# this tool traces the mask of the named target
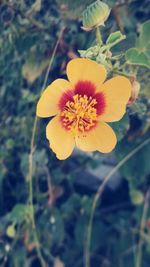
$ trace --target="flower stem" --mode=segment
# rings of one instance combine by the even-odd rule
[[[110,178],[117,172],[122,165],[123,165],[133,156],[141,149],[145,146],[150,142],[150,138],[148,138],[140,144],[129,153],[113,168],[104,179],[104,180],[100,186],[99,187],[95,195],[92,206],[89,222],[87,229],[87,236],[85,246],[85,267],[90,267],[90,247],[92,230],[94,215],[97,204],[98,201],[102,194],[105,187],[105,186]],[[139,266],[141,265],[137,266],[135,267],[141,267]]]
[[[38,236],[36,229],[36,226],[34,214],[33,192],[33,179],[32,181],[33,175],[33,156],[35,149],[34,145],[35,141],[35,137],[37,126],[38,120],[37,116],[35,116],[32,133],[30,148],[29,161],[29,171],[27,179],[29,183],[29,196],[28,203],[30,210],[31,221],[34,237],[34,238],[36,245],[36,249],[38,257],[40,261],[42,267],[46,267],[47,266],[41,252],[40,248],[40,244]],[[57,41],[52,54],[47,70],[45,76],[42,88],[40,93],[42,93],[46,86],[46,85],[48,78],[48,77],[52,64],[53,63],[56,52],[64,31],[64,28],[63,28],[60,33]]]
[[[102,39],[99,27],[97,27],[96,30],[96,38],[99,45],[101,46],[103,42],[102,43]]]
[[[123,71],[114,70],[113,73],[126,76],[126,77],[130,78],[134,76],[134,74],[130,74]]]

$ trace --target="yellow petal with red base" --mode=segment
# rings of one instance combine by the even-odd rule
[[[70,61],[67,66],[67,70],[66,70],[69,81],[74,85],[78,82],[81,81],[88,81],[92,82],[95,86],[95,87],[99,87],[104,81],[106,78],[106,70],[103,65],[101,65],[92,60],[80,58],[78,58]]]
[[[131,84],[129,80],[123,76],[117,76],[105,82],[99,89],[99,91],[103,92],[103,93],[105,100],[105,106],[104,113],[100,115],[99,119],[102,121],[111,122],[120,120],[123,116],[126,110],[126,105],[131,95]]]
[[[36,112],[37,116],[42,117],[48,117],[53,116],[59,113],[59,101],[62,95],[66,90],[71,88],[71,86],[69,82],[63,79],[57,79],[48,86],[41,96],[41,97],[38,102]]]
[[[103,122],[98,122],[97,126],[87,133],[81,133],[76,136],[76,146],[80,149],[84,151],[90,152],[94,151],[98,151],[103,153],[107,153],[112,151],[113,150],[115,146],[117,141],[116,136],[114,132],[111,127],[107,124]]]
[[[73,134],[71,132],[67,131],[62,127],[59,116],[54,117],[49,123],[46,128],[46,136],[50,143],[50,147],[56,155],[58,159],[63,160],[69,157],[71,154],[74,148],[75,144],[75,142]]]

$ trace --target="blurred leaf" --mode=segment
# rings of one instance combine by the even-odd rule
[[[130,195],[132,203],[135,205],[141,205],[144,201],[144,196],[142,192],[138,190],[133,189],[133,190],[130,191]]]
[[[136,47],[130,49],[126,51],[125,55],[128,63],[129,64],[144,66],[145,67],[150,68],[150,21],[146,21],[146,22],[142,24],[140,30],[140,34],[138,38],[137,39],[136,43]]]
[[[87,196],[84,196],[82,199],[82,207],[84,214],[89,215],[90,215],[92,207],[93,201],[93,199]]]
[[[6,254],[5,245],[5,243],[1,242],[0,243],[0,261],[1,263],[4,258]]]
[[[25,79],[28,80],[29,83],[33,83],[42,73],[46,68],[48,65],[49,61],[50,60],[46,59],[42,62],[39,62],[41,63],[35,61],[35,60],[31,58],[30,57],[24,65],[23,64],[22,70],[22,74]]]
[[[69,217],[79,210],[81,205],[81,199],[79,195],[77,194],[73,194],[68,200],[68,201],[63,204],[61,208],[62,213],[64,217],[65,219],[65,217]]]
[[[30,260],[31,259],[27,258],[26,254],[26,250],[25,250],[24,246],[20,246],[18,243],[18,246],[17,244],[13,250],[13,256],[14,258],[13,259],[16,267],[17,266],[24,266],[24,263],[26,263],[26,266],[31,266],[30,262],[29,264]]]
[[[139,50],[140,48],[142,52],[144,49],[144,53],[145,52],[150,49],[150,20],[148,21],[147,21],[141,25],[140,31],[140,35],[137,41],[137,46]],[[150,51],[149,52],[150,54]]]
[[[143,66],[149,68],[150,68],[150,61],[147,56],[146,56],[144,52],[137,51],[139,50],[136,48],[132,48],[128,50],[127,50],[125,54],[126,58],[128,64],[137,65]]]
[[[128,180],[131,184],[131,187],[136,188],[136,185],[142,183],[142,176],[144,180],[145,175],[146,177],[150,172],[150,164],[147,164],[147,159],[149,158],[150,152],[150,143],[149,143],[145,146],[137,153],[126,162],[120,169],[124,177],[128,178]],[[128,140],[130,139],[125,138],[119,142],[116,148],[116,155],[118,158],[118,160],[120,160],[124,157],[145,140],[146,136],[149,136],[147,135],[140,138],[137,138],[133,140]]]
[[[78,0],[74,1],[70,0],[56,0],[56,1],[60,7],[61,8],[61,12],[64,18],[71,19],[76,19],[80,17],[81,17],[82,13],[84,9],[88,4],[92,3],[93,0],[83,0],[85,1]]]
[[[26,90],[22,90],[23,99],[27,102],[30,103],[34,102],[34,104],[37,99],[39,97],[34,93],[33,93],[30,91]]]
[[[94,251],[99,247],[100,247],[104,246],[105,242],[105,241],[108,242],[108,240],[106,241],[106,236],[108,231],[107,226],[100,221],[99,220],[95,220],[93,225],[92,234],[91,246],[91,250]],[[87,227],[88,217],[84,216],[80,216],[77,222],[75,230],[75,240],[77,245],[80,250],[84,250],[83,249],[85,245],[85,241],[87,234]]]
[[[64,264],[59,258],[55,258],[54,263],[54,267],[65,267]]]
[[[111,47],[117,44],[126,38],[127,37],[120,32],[121,31],[118,31],[111,33],[108,38],[107,37],[106,44],[110,47]]]
[[[48,161],[48,157],[47,157],[45,149],[40,149],[42,150],[36,150],[33,154],[33,163],[32,161],[33,169],[33,175],[37,169],[37,167],[43,166],[47,165]],[[21,165],[20,163],[22,174],[23,172],[24,177],[27,177],[29,170],[29,154],[27,153],[25,153],[21,155]]]
[[[8,150],[13,148],[15,143],[13,139],[11,138],[9,138],[6,142],[6,147]]]
[[[42,0],[36,0],[35,2],[31,7],[30,12],[34,12],[32,11],[36,12],[39,12],[41,10]]]
[[[43,229],[42,233],[40,230],[41,238],[44,239],[45,237],[46,246],[58,246],[63,242],[65,234],[64,222],[62,217],[61,214],[60,210],[59,210],[56,208],[51,208],[51,211],[49,208],[45,209],[42,215],[39,219],[38,225],[39,229]]]
[[[12,222],[20,224],[21,223],[26,219],[29,219],[30,217],[31,209],[32,208],[28,206],[30,205],[18,204],[12,209],[12,210],[10,214],[10,219]]]
[[[24,176],[25,178],[27,176],[29,169],[29,154],[27,153],[25,153],[21,155],[21,162],[20,166],[21,164],[21,169],[22,173]]]
[[[50,228],[51,240],[53,243],[54,244],[58,244],[62,242],[63,241],[65,232],[64,231],[64,223],[61,215],[58,210],[54,209],[52,213],[50,219]]]
[[[115,132],[117,136],[118,141],[119,141],[126,135],[128,131],[130,126],[129,121],[129,117],[126,113],[126,115],[124,115],[124,117],[118,122],[111,123],[111,125]]]
[[[46,150],[44,149],[40,149],[42,150],[36,150],[34,154],[33,155],[33,160],[35,164],[44,166],[45,165],[48,163],[48,158],[46,152]]]

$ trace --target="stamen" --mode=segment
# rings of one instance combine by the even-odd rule
[[[83,132],[81,133],[88,131],[93,127],[96,125],[97,119],[97,112],[95,106],[97,103],[96,99],[91,97],[92,96],[89,97],[85,95],[82,96],[78,94],[77,94],[75,95],[74,95],[72,100],[67,102],[64,108],[64,109],[61,113],[61,120],[62,124],[67,130],[75,132]]]

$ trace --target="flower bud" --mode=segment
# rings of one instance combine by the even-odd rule
[[[84,31],[89,31],[98,26],[103,25],[104,27],[104,23],[107,19],[110,13],[110,9],[107,4],[102,2],[99,0],[97,0],[97,1],[88,6],[83,13],[83,25],[82,29],[86,30]]]
[[[137,81],[135,77],[133,77],[130,79],[131,83],[131,96],[129,100],[128,104],[133,104],[136,100],[138,97],[140,89],[140,83],[138,82]]]

